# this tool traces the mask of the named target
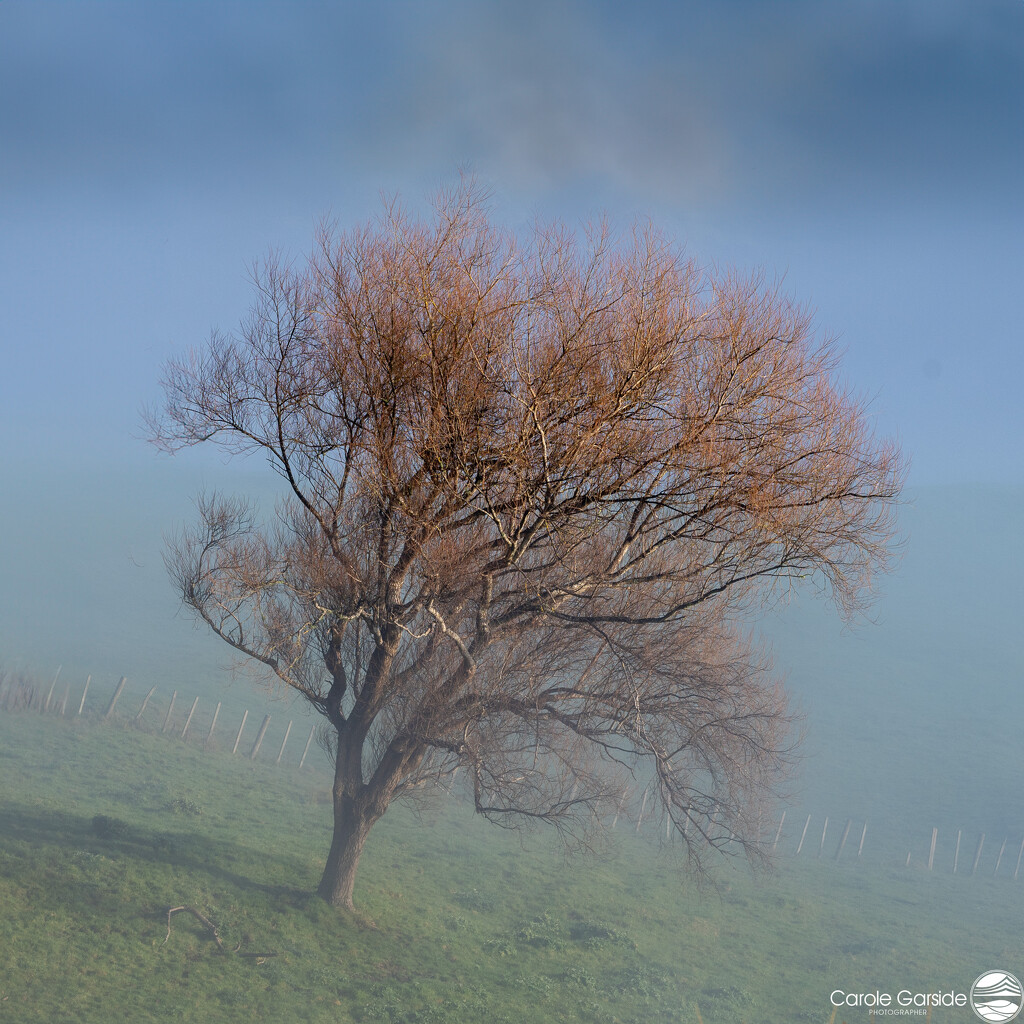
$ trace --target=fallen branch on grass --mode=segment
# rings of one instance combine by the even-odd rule
[[[177,906],[169,909],[167,913],[168,926],[167,933],[163,945],[169,940],[171,932],[171,916],[175,913],[183,911],[191,914],[210,930],[212,937],[221,953],[228,955],[234,954],[243,957],[262,959],[279,956],[277,952],[263,953],[240,952],[240,942],[232,949],[228,949],[223,943],[215,926],[212,921],[195,908],[188,906]]]

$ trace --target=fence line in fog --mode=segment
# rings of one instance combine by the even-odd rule
[[[922,839],[922,848],[928,852],[920,856],[910,849],[904,858],[891,834],[882,837],[876,848],[881,847],[881,857],[893,867],[899,866],[968,877],[1010,877],[1016,882],[1024,862],[1024,835],[1004,835],[990,871],[989,865],[981,866],[987,833],[979,832],[969,871],[961,868],[960,851],[965,835],[964,829],[956,829],[955,844],[949,857],[949,847],[940,850],[940,835],[952,846],[952,828],[943,833],[934,826]],[[840,833],[834,826],[840,820],[807,814],[790,834],[783,833],[791,808],[782,811],[776,826],[772,821],[764,832],[768,837],[775,833],[769,852],[784,858],[841,861],[848,864],[860,862],[863,858],[869,830],[869,821],[847,817]],[[651,790],[650,785],[644,790],[634,830],[639,833],[644,822]],[[681,837],[671,831],[670,822],[665,821],[664,840],[670,843],[679,839],[686,840],[687,828],[683,828]],[[609,827],[615,828],[627,795],[623,793]],[[989,843],[990,858],[994,844]],[[879,863],[877,855],[872,862]]]
[[[0,709],[9,712],[32,712],[64,718],[89,717],[86,705],[92,676],[87,676],[76,711],[72,702],[72,714],[66,713],[71,692],[70,681],[66,681],[63,696],[55,701],[53,695],[62,670],[60,666],[47,690],[26,676],[0,673]],[[127,718],[117,719],[114,712],[127,688],[127,677],[121,676],[105,710],[99,717],[101,721],[120,720],[127,726],[145,728],[144,715],[157,689],[156,685],[150,688],[136,711]],[[179,732],[176,725],[174,731],[180,741],[187,741],[200,700],[198,694],[193,699]],[[250,760],[256,760],[271,723],[272,715],[266,714],[247,755]],[[222,705],[218,701],[202,745],[205,750],[212,746]],[[168,733],[179,691],[173,690],[159,732]],[[231,752],[237,755],[249,714],[245,708],[237,730]],[[315,732],[315,722],[311,727],[298,762],[298,769],[304,767]],[[281,765],[293,723],[289,719],[274,764]],[[94,690],[91,705],[95,704],[97,698]]]
[[[790,809],[783,810],[774,831],[771,853],[781,857],[819,860],[826,859],[834,862],[857,863],[863,859],[869,828],[869,822],[853,818],[847,818],[834,848],[830,846],[829,836],[835,842],[836,830],[829,827],[835,820],[826,815],[817,819],[820,824],[820,835],[813,814],[806,814],[796,832],[785,836],[784,829]],[[969,871],[960,869],[960,850],[965,834],[963,829],[957,829],[952,856],[946,859],[948,850],[939,850],[940,829],[934,826],[925,840],[928,855],[917,857],[911,849],[904,858],[894,852],[898,847],[891,836],[881,843],[884,857],[894,866],[914,867],[933,872],[945,872],[965,878],[978,876],[986,841],[986,833],[980,831]],[[1013,863],[1012,880],[1017,881],[1024,859],[1024,836],[1018,840],[1007,835],[1002,839],[991,872],[985,867],[979,874],[990,877],[1007,877]],[[634,830],[640,833],[650,793],[649,787],[644,792]],[[615,829],[626,795],[620,800],[609,826]],[[671,842],[679,838],[666,821],[665,842]],[[951,843],[952,829],[945,836]],[[685,840],[687,831],[684,827],[681,837]],[[772,835],[770,825],[765,834]]]
[[[938,827],[933,827],[927,842],[927,857],[916,861],[912,850],[908,850],[903,865],[908,868],[914,865],[921,867],[930,872],[948,870],[952,874],[977,876],[986,840],[986,832],[980,832],[969,872],[960,871],[960,850],[964,835],[964,829],[957,829],[952,857],[944,863],[936,860],[940,831]],[[830,857],[836,862],[842,860],[851,832],[855,835],[854,825],[860,825],[860,835],[855,855],[848,853],[846,859],[861,860],[868,831],[868,823],[848,818],[835,851]],[[1012,881],[1017,881],[1024,858],[1024,836],[1016,847],[1016,858],[1012,858],[1014,847],[1008,835],[1002,839],[990,877],[998,876],[1008,846],[1011,852],[1006,865],[1013,859]],[[801,856],[813,817],[807,814],[792,856]],[[786,845],[780,845],[787,812],[783,811],[775,835],[771,850],[786,855]],[[829,821],[829,816],[824,816],[816,858],[820,859],[825,855]]]
[[[0,671],[0,710],[11,712],[32,712],[64,718],[89,717],[86,707],[92,676],[86,678],[77,707],[71,697],[71,683],[66,679],[59,699],[53,699],[63,670],[60,666],[48,687],[24,676]],[[928,871],[944,871],[965,877],[977,875],[985,847],[986,832],[979,833],[969,872],[961,870],[960,855],[965,831],[957,829],[951,859],[939,847],[940,829],[933,826],[929,837],[922,837],[922,844],[927,846],[927,855],[917,860],[909,850],[903,863],[908,869],[912,864]],[[772,852],[785,856],[825,858],[831,817],[823,816],[819,838],[816,826],[811,832],[812,814],[806,814],[794,851],[783,834],[787,811],[783,811],[774,834]],[[103,721],[120,721],[127,727],[147,728],[144,717],[157,690],[156,686],[150,687],[137,709],[132,709],[126,718],[118,718],[114,713],[129,687],[126,677],[121,676],[103,713],[91,716]],[[834,852],[828,857],[836,862],[861,861],[868,832],[868,822],[847,818]],[[244,709],[234,735],[230,754],[256,760],[270,728],[272,716],[266,713],[251,745],[241,744],[249,716],[249,709]],[[1024,857],[1024,838],[1011,845],[1009,836],[1003,836],[990,877],[998,877],[1008,846],[1011,852],[1002,876],[1006,876],[1013,861],[1012,881],[1017,880]],[[188,742],[201,698],[194,696],[180,729],[175,725],[174,734],[181,741]],[[262,761],[281,766],[294,722],[289,719],[279,746],[272,746],[270,756]],[[200,746],[208,750],[213,744],[222,706],[218,701]],[[179,693],[173,690],[158,732],[165,734],[169,729]],[[315,733],[315,722],[311,727],[298,761],[298,769],[304,768]],[[644,820],[648,794],[646,788],[635,828],[639,832]],[[99,700],[93,689],[92,707]],[[856,854],[850,841],[852,834],[856,843]],[[614,827],[619,817],[617,812],[610,826]],[[811,851],[804,851],[810,837]],[[817,854],[812,848],[817,838]],[[222,724],[222,732],[231,728]]]

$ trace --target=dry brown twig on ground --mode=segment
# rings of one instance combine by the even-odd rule
[[[166,944],[171,934],[171,918],[173,914],[180,912],[186,912],[191,914],[210,931],[212,937],[220,952],[225,955],[237,955],[243,957],[254,958],[259,960],[279,956],[276,952],[263,953],[241,952],[241,942],[232,949],[227,948],[220,937],[217,929],[211,920],[194,907],[183,905],[170,908],[167,913],[167,934],[162,944]]]

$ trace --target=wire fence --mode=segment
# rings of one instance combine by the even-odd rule
[[[230,744],[231,755],[292,767],[305,768],[316,733],[316,723],[311,725],[300,752],[297,741],[289,745],[295,720],[290,718],[282,729],[267,712],[253,734],[253,726],[258,716],[243,708],[240,719],[228,721],[221,704],[173,690],[165,705],[156,685],[143,694],[134,690],[122,675],[112,692],[98,692],[89,675],[80,687],[62,679],[59,667],[49,685],[23,673],[0,670],[0,710],[9,713],[27,713],[99,721],[113,721],[129,727],[167,735],[210,751]],[[879,839],[873,851],[868,820],[795,813],[791,807],[781,813],[771,850],[778,858],[829,860],[845,864],[862,862],[866,850],[896,866],[963,876],[995,877],[1017,882],[1024,859],[1024,835],[991,833],[935,827],[911,843],[904,856],[892,834]],[[642,806],[636,826],[638,832],[645,815]]]
[[[219,749],[224,742],[231,742],[231,754],[278,764],[293,764],[297,743],[288,746],[295,720],[288,720],[283,733],[268,739],[273,716],[265,714],[254,737],[245,731],[251,714],[245,708],[237,725],[221,716],[222,702],[200,709],[200,696],[187,697],[173,689],[165,706],[154,685],[143,695],[132,692],[125,677],[121,677],[112,692],[103,693],[93,686],[89,675],[79,689],[67,681],[60,683],[60,668],[50,684],[43,684],[25,674],[0,671],[0,710],[10,713],[33,713],[58,717],[120,722],[126,726],[169,735],[207,750]],[[298,759],[298,769],[305,766],[315,735],[315,722],[310,728]]]

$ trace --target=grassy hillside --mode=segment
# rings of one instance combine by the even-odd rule
[[[117,723],[0,713],[0,957],[0,1017],[6,1021],[262,1021],[518,1022],[527,1021],[661,1022],[828,1021],[832,989],[966,988],[984,968],[1024,965],[1018,926],[1024,882],[909,869],[879,859],[781,858],[776,876],[758,879],[725,866],[717,892],[699,893],[681,880],[673,854],[648,838],[617,829],[602,850],[567,862],[549,836],[516,837],[480,822],[451,800],[424,820],[398,807],[373,831],[356,886],[357,915],[342,914],[311,898],[328,842],[327,774],[322,764],[300,771],[200,747]],[[222,955],[205,925],[185,912],[174,915],[168,939],[168,908],[191,905],[217,926],[226,948],[268,956]],[[836,1019],[867,1020],[863,1009]]]

